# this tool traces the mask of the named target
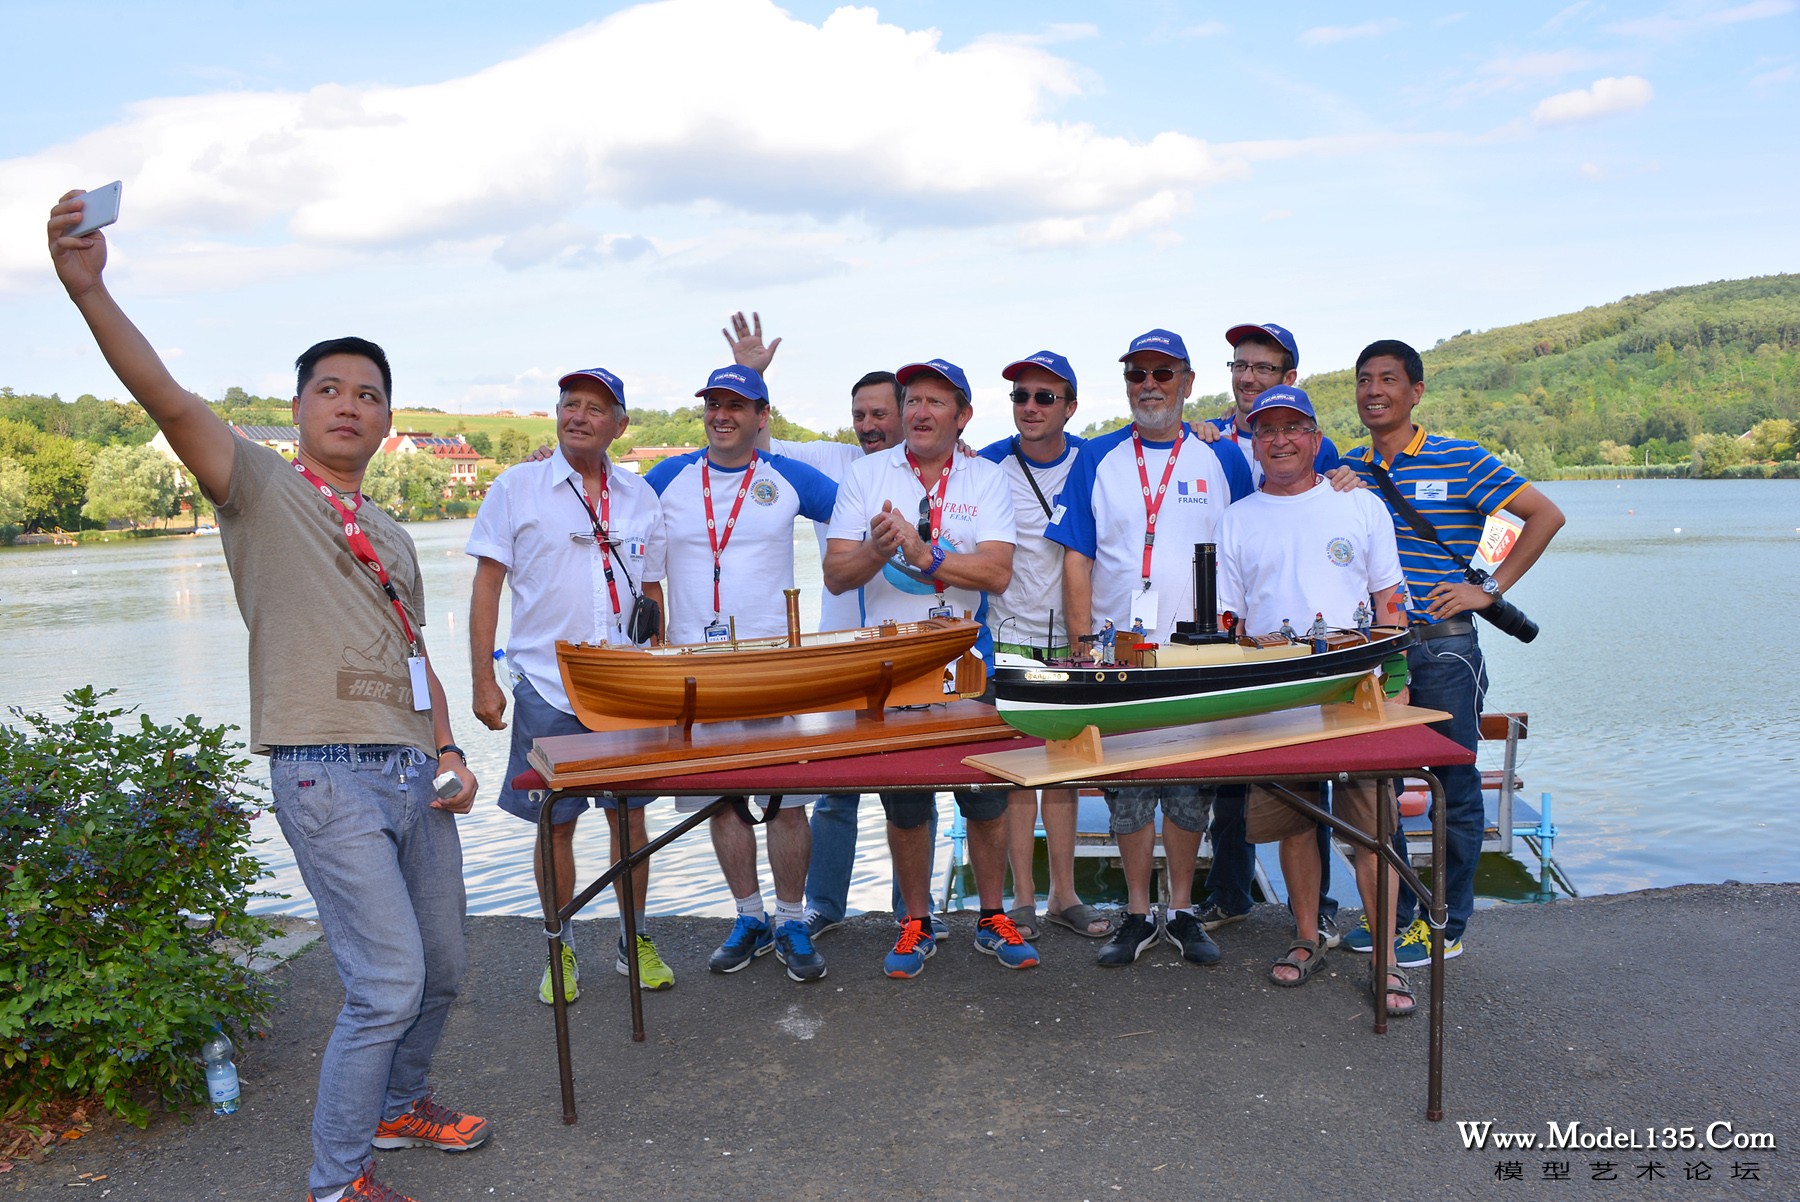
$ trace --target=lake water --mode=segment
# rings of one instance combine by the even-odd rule
[[[1532,736],[1521,745],[1526,797],[1553,794],[1557,860],[1576,891],[1585,895],[1691,882],[1800,880],[1800,838],[1789,804],[1800,736],[1794,643],[1800,628],[1800,481],[1556,482],[1543,487],[1570,518],[1564,530],[1512,599],[1541,623],[1543,635],[1529,647],[1483,628],[1493,686],[1486,709],[1529,710]],[[192,712],[209,722],[247,725],[246,640],[216,537],[157,539],[86,548],[34,548],[0,552],[0,704],[54,712],[64,692],[85,684],[118,689],[117,699],[165,723]],[[414,524],[429,602],[428,636],[449,697],[457,736],[483,786],[483,797],[462,824],[470,910],[488,915],[537,913],[529,865],[533,828],[493,807],[491,799],[505,768],[507,733],[487,731],[470,715],[465,616],[474,563],[462,553],[469,522]],[[707,839],[697,834],[657,856],[651,892],[652,912],[727,915],[733,911]],[[880,808],[871,798],[864,807],[852,907],[887,909],[888,866]],[[256,826],[275,892],[259,909],[311,912],[276,823],[265,815]],[[819,583],[816,545],[809,527],[794,540],[803,614],[816,614]],[[579,842],[579,876],[591,880],[605,861],[605,825],[595,817]],[[673,824],[672,805],[656,804],[649,815],[653,834]],[[610,895],[587,913],[611,914]]]

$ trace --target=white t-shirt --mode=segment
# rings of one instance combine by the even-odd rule
[[[705,642],[705,628],[716,620],[735,627],[739,638],[767,637],[787,632],[784,589],[793,587],[793,523],[799,515],[822,521],[830,516],[836,491],[832,482],[814,469],[785,457],[758,453],[749,465],[733,469],[708,466],[714,527],[722,547],[715,604],[714,561],[702,484],[705,450],[663,460],[644,477],[662,500],[667,542],[668,640],[676,644]],[[735,524],[727,531],[727,524],[747,474],[749,482]]]
[[[1000,470],[983,458],[953,454],[943,502],[939,544],[949,553],[970,553],[982,542],[1016,542],[1015,521],[1010,488]],[[870,521],[888,500],[909,517],[916,515],[926,490],[907,460],[905,445],[865,456],[851,468],[840,485],[829,528],[829,538],[860,542],[868,536]],[[955,618],[967,611],[985,625],[976,646],[991,664],[992,643],[987,592],[948,586],[940,597],[933,585],[891,562],[862,587],[865,623],[921,621],[936,607],[946,604]]]
[[[1064,645],[1067,639],[1061,619],[1064,547],[1045,539],[1044,533],[1054,508],[1085,441],[1067,434],[1065,452],[1049,464],[1037,463],[1026,456],[1028,467],[1022,467],[1015,450],[1016,437],[999,440],[980,450],[979,456],[999,466],[1011,487],[1017,531],[1012,580],[1007,590],[991,600],[990,622],[998,642],[1039,647]],[[1048,629],[1053,617],[1057,618],[1053,632]]]
[[[1355,609],[1374,593],[1402,582],[1393,519],[1377,494],[1364,488],[1340,493],[1321,480],[1306,492],[1289,497],[1259,492],[1230,507],[1219,525],[1219,608],[1239,614],[1249,634],[1275,633],[1285,619],[1303,636],[1319,612],[1332,627],[1355,628]]]
[[[1133,440],[1134,425],[1088,440],[1070,473],[1047,538],[1093,559],[1091,634],[1110,620],[1119,631],[1132,630],[1133,599],[1143,593],[1143,560],[1147,510]],[[1153,642],[1165,642],[1177,621],[1193,619],[1193,545],[1214,540],[1219,518],[1231,502],[1252,492],[1249,469],[1237,447],[1228,442],[1207,445],[1183,423],[1178,458],[1159,509],[1151,562],[1151,588],[1156,598],[1155,622],[1145,622],[1145,636]],[[1144,470],[1154,499],[1175,441],[1144,441]]]
[[[608,463],[607,529],[626,568],[610,560],[619,606],[615,612],[602,563],[607,550],[592,540],[592,523],[581,501],[582,478],[557,449],[547,460],[514,465],[494,480],[478,512],[465,549],[468,555],[492,559],[506,567],[512,594],[510,627],[503,644],[512,667],[526,678],[543,700],[566,713],[573,713],[555,657],[555,641],[628,644],[623,623],[630,618],[633,600],[627,577],[641,589],[645,581],[659,581],[665,576],[665,543],[661,504],[643,479]],[[573,540],[572,534],[590,536],[584,543]],[[600,497],[589,498],[598,514]]]
[[[835,483],[841,482],[851,466],[865,457],[861,446],[826,440],[799,442],[771,438],[770,445],[773,453],[795,459],[816,469]],[[839,596],[822,589],[819,630],[853,629],[863,625],[860,589]],[[821,562],[826,554],[828,520],[814,523]]]

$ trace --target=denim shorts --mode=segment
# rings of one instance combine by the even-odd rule
[[[882,792],[880,796],[887,820],[899,829],[913,829],[927,824],[935,812],[936,793],[908,790],[904,792]],[[970,792],[955,793],[956,805],[969,822],[984,822],[1003,817],[1007,809],[1007,792],[998,790],[984,789]]]
[[[591,733],[577,719],[544,701],[527,680],[521,678],[515,683],[510,756],[498,803],[502,810],[533,823],[538,821],[544,799],[550,795],[550,790],[521,791],[513,787],[512,781],[533,767],[527,757],[535,738]],[[576,821],[591,804],[608,809],[615,808],[617,799],[613,795],[604,792],[591,796],[560,796],[555,802],[552,819],[556,826]],[[644,807],[653,799],[648,796],[626,798],[627,805],[632,808]]]

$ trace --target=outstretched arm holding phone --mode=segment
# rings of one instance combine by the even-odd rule
[[[87,323],[101,352],[120,380],[168,438],[171,446],[215,504],[226,501],[234,453],[234,436],[228,427],[198,396],[179,386],[151,345],[109,294],[102,278],[107,256],[105,235],[97,231],[78,238],[68,234],[81,222],[84,212],[83,191],[68,192],[51,211],[47,228],[50,253],[59,279]]]

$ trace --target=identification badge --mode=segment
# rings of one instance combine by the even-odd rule
[[[928,611],[927,618],[933,618],[952,619],[954,615],[951,606],[947,604],[942,604],[931,607]]]
[[[1443,502],[1448,500],[1449,481],[1445,480],[1423,480],[1415,482],[1414,495],[1415,500]]]
[[[1130,613],[1131,619],[1131,632],[1147,639],[1155,636],[1159,624],[1159,593],[1153,589],[1147,589],[1133,595],[1131,599]]]
[[[407,657],[407,662],[413,696],[413,706],[416,711],[428,711],[432,709],[432,701],[430,692],[427,662],[424,656],[415,655]]]
[[[708,644],[723,643],[729,641],[729,629],[723,621],[716,619],[704,628],[703,641]]]
[[[1049,524],[1053,525],[1061,522],[1065,516],[1066,510],[1066,506],[1059,502],[1053,509],[1049,519]]]

